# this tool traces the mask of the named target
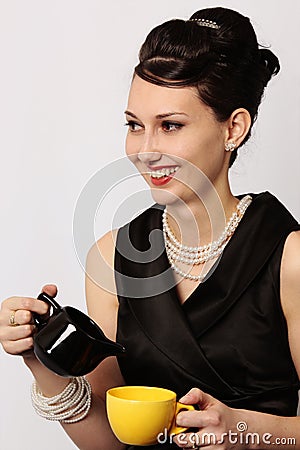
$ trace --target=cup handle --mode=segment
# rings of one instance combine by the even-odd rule
[[[38,313],[33,313],[33,316],[34,322],[38,329],[42,328],[43,326],[47,324],[50,318],[51,317],[61,311],[61,307],[60,306],[52,297],[47,294],[43,293],[41,293],[37,298],[45,302],[50,306],[49,310],[46,314],[42,315],[36,314]]]
[[[189,428],[187,427],[181,427],[176,425],[176,418],[177,414],[181,411],[195,410],[196,409],[193,405],[189,405],[178,402],[176,402],[176,407],[174,419],[171,427],[169,431],[169,435],[173,434],[174,435],[184,432]]]

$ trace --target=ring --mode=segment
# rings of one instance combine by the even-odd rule
[[[19,324],[15,321],[15,317],[16,311],[12,311],[10,315],[9,322],[10,326],[18,326]]]

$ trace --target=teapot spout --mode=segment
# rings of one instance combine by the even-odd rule
[[[124,346],[118,343],[115,343],[116,346],[117,344],[117,348],[115,348],[115,351],[118,352],[114,355],[118,355],[126,353],[126,350]]]
[[[126,353],[126,351],[125,347],[117,342],[116,342],[111,343],[113,344],[114,355],[117,356],[117,355],[121,355],[122,353]]]
[[[126,351],[125,347],[122,345],[118,343],[108,340],[104,343],[102,341],[101,346],[101,350],[105,352],[107,355],[108,356],[116,356],[122,354],[124,354]]]

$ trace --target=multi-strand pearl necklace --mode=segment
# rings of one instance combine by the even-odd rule
[[[164,211],[162,218],[164,239],[165,241],[166,251],[171,268],[177,273],[184,278],[196,281],[203,280],[206,275],[192,275],[183,271],[177,267],[176,262],[184,263],[188,265],[195,265],[210,261],[221,255],[230,237],[235,231],[246,210],[251,203],[252,199],[251,195],[247,195],[241,199],[231,217],[227,223],[224,230],[219,238],[206,245],[197,247],[191,247],[181,244],[176,238],[174,234],[168,225],[166,208]]]

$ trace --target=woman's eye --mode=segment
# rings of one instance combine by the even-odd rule
[[[170,132],[178,130],[182,128],[183,126],[182,124],[178,123],[165,121],[165,122],[162,123],[162,127],[164,131]]]
[[[140,130],[142,128],[141,125],[140,125],[136,122],[129,120],[131,121],[126,122],[125,125],[126,126],[128,127],[130,131],[134,132]]]

